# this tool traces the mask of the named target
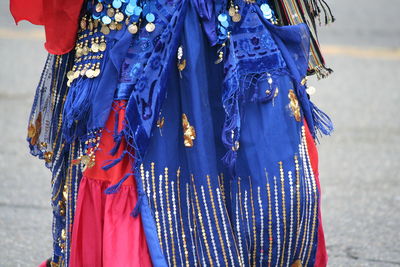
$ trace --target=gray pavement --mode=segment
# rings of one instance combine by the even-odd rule
[[[399,114],[400,92],[400,24],[397,19],[400,5],[399,0],[374,1],[370,0],[335,0],[330,2],[338,21],[329,27],[320,29],[320,37],[327,53],[326,61],[336,71],[329,79],[311,82],[318,89],[313,98],[319,107],[331,115],[336,127],[334,134],[330,137],[321,138],[320,146],[320,176],[323,192],[323,218],[329,257],[329,266],[400,266],[400,118]],[[46,56],[40,32],[42,28],[22,22],[18,28],[14,26],[8,11],[8,1],[0,1],[0,57],[2,61],[0,69],[0,127],[2,135],[0,146],[0,266],[35,266],[51,254],[50,173],[39,160],[30,156],[25,140],[27,120],[34,93]]]

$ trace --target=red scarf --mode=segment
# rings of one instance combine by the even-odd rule
[[[10,10],[15,21],[17,23],[22,20],[26,20],[37,25],[43,25],[45,28],[46,39],[45,48],[50,53],[59,55],[64,54],[72,50],[75,45],[76,34],[78,29],[79,17],[83,2],[83,0],[70,0],[66,1],[58,0],[10,0]]]

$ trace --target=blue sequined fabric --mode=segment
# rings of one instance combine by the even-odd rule
[[[113,15],[93,4],[87,11],[93,19],[111,18],[96,26],[99,39],[108,43],[102,59],[101,72],[95,77],[85,75],[71,83],[67,91],[67,72],[72,64],[73,53],[67,56],[61,67],[51,61],[45,70],[62,75],[43,78],[38,93],[50,81],[63,81],[54,87],[59,93],[56,98],[54,109],[45,109],[43,104],[51,96],[50,92],[37,96],[32,113],[29,124],[40,129],[42,117],[53,121],[52,128],[53,138],[47,142],[57,144],[54,153],[61,152],[49,160],[49,166],[53,166],[54,248],[53,262],[68,266],[70,238],[69,230],[73,223],[75,205],[82,169],[86,165],[82,163],[88,141],[97,139],[108,116],[113,101],[127,100],[124,130],[114,133],[116,147],[125,138],[129,151],[135,150],[135,163],[132,167],[136,180],[139,197],[133,215],[140,213],[154,266],[288,266],[296,262],[306,266],[314,266],[317,242],[319,193],[313,173],[305,139],[305,120],[314,136],[317,129],[330,123],[326,116],[309,101],[302,80],[306,74],[309,42],[309,32],[305,24],[285,27],[277,26],[269,21],[272,15],[266,7],[266,1],[238,1],[231,12],[226,34],[219,36],[222,12],[228,13],[231,3],[223,1],[179,0],[144,1],[152,8],[141,11],[142,25],[137,16],[133,22],[126,11],[128,4],[139,6],[141,1],[121,1],[121,9],[125,14],[119,30],[109,33],[104,27],[116,21],[119,10],[116,6]],[[33,134],[29,139],[34,154],[45,155],[46,150],[39,152],[40,139],[32,143]],[[123,181],[121,176],[121,182],[107,189],[107,193],[117,193]],[[117,160],[102,166],[107,169],[119,164]],[[99,1],[105,8],[113,3]],[[134,155],[125,152],[122,157]],[[151,23],[156,27],[145,27]]]

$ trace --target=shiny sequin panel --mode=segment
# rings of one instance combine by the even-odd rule
[[[289,159],[277,162],[274,166],[266,166],[263,177],[238,177],[232,180],[230,188],[225,188],[224,173],[217,176],[196,177],[192,174],[183,175],[180,168],[173,170],[156,166],[154,162],[147,166],[141,166],[141,179],[155,220],[159,244],[170,266],[313,266],[316,250],[318,222],[318,201],[319,195],[309,156],[303,127],[298,152]],[[212,186],[217,181],[218,186]],[[227,189],[231,193],[226,195]]]

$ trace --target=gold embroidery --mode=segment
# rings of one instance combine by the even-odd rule
[[[303,266],[301,260],[299,259],[295,261],[291,266],[292,267],[302,267]]]
[[[193,147],[194,143],[193,140],[195,140],[196,136],[196,132],[194,127],[190,125],[190,124],[186,115],[186,114],[183,113],[182,116],[182,124],[184,135],[184,145],[187,147]]]
[[[288,96],[290,100],[289,106],[297,122],[301,120],[301,116],[299,103],[295,93],[294,90],[290,89],[289,92]]]

